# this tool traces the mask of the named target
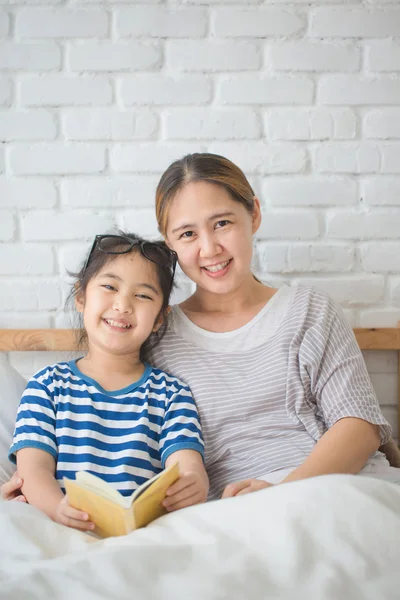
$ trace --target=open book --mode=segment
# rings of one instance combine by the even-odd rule
[[[167,512],[162,505],[167,489],[180,477],[179,465],[176,463],[142,484],[130,497],[125,497],[99,477],[84,471],[76,472],[76,480],[64,479],[64,484],[70,505],[89,514],[89,519],[97,525],[93,532],[102,537],[118,536],[127,534],[133,530],[146,525]]]

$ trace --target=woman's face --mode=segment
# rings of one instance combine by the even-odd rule
[[[250,267],[252,255],[252,237],[259,227],[261,219],[259,201],[255,198],[253,214],[250,214],[240,202],[233,200],[228,191],[222,186],[205,182],[192,182],[183,187],[174,198],[169,209],[166,236],[168,245],[177,252],[180,266],[185,274],[201,288],[210,292],[220,294],[232,292],[250,276]]]

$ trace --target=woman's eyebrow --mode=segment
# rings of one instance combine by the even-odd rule
[[[234,216],[234,213],[231,211],[223,211],[225,212],[216,213],[212,215],[206,220],[211,221],[212,221],[219,218],[230,216]],[[180,226],[172,230],[172,234],[173,234],[179,231],[187,228],[191,228],[195,227],[195,224],[188,223]]]

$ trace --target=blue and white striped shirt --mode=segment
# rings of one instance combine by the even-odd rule
[[[161,370],[147,365],[141,379],[118,391],[106,391],[97,382],[80,372],[74,360],[49,366],[39,372],[30,379],[20,402],[12,445],[8,457],[15,463],[15,453],[22,448],[37,448],[50,453],[57,463],[55,476],[61,487],[64,476],[74,479],[77,471],[86,470],[101,477],[124,495],[129,495],[140,485],[163,469],[167,458],[177,450],[190,449],[197,451],[203,456],[204,447],[197,409],[189,387],[178,379]]]

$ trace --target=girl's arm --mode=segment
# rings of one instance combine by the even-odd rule
[[[163,503],[164,507],[169,511],[173,511],[199,503],[205,502],[207,498],[209,486],[208,477],[204,466],[202,457],[200,453],[194,450],[187,449],[176,451],[167,458],[166,463],[166,467],[178,462],[181,474],[179,480],[172,485],[167,492],[167,496]]]
[[[58,483],[55,478],[56,462],[53,456],[49,453],[43,450],[28,447],[18,450],[16,454],[18,473],[23,480],[22,492],[28,502],[41,510],[56,522],[75,528],[83,530],[93,529],[93,524],[88,521],[88,515],[71,507],[60,488]]]
[[[362,469],[369,457],[380,447],[380,427],[361,419],[348,417],[337,421],[321,438],[305,461],[290,474],[283,482],[295,481],[319,475],[338,473],[356,474]]]

